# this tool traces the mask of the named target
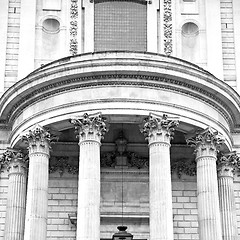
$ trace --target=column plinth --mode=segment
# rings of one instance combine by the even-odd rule
[[[50,139],[51,137],[49,132],[48,132],[40,126],[36,125],[33,129],[29,130],[27,133],[22,136],[22,140],[28,142],[29,158],[29,171],[28,178],[27,199],[26,210],[25,227],[24,240],[46,240],[47,232],[47,222],[48,200],[48,180],[49,174],[48,170],[49,164],[49,159]]]
[[[172,206],[172,193],[171,180],[170,157],[170,141],[173,134],[174,128],[179,123],[176,121],[168,120],[166,114],[162,117],[150,115],[145,121],[144,126],[142,131],[146,136],[149,142],[149,195],[150,217],[150,240],[173,240],[173,229]]]
[[[220,211],[222,223],[222,232],[223,240],[237,240],[237,228],[236,213],[234,197],[234,190],[233,183],[234,171],[239,165],[239,159],[235,152],[227,154],[221,155],[218,159],[217,163],[218,177],[218,185],[220,205]]]
[[[87,113],[82,117],[78,117],[71,119],[71,123],[74,124],[78,132],[80,153],[79,156],[79,170],[78,193],[77,227],[77,240],[93,240],[100,239],[100,151],[101,139],[106,131],[106,126],[103,118],[98,114],[90,117]]]
[[[26,157],[19,151],[14,150],[9,148],[3,155],[3,164],[7,167],[9,174],[8,195],[7,200],[6,217],[4,237],[5,240],[23,240],[24,232],[25,211],[26,207],[26,186],[27,168],[27,164]]]
[[[218,191],[217,172],[216,168],[217,152],[217,147],[223,143],[223,139],[221,135],[218,134],[218,132],[214,132],[210,127],[205,130],[197,133],[195,137],[187,140],[188,144],[195,147],[196,160],[197,164],[197,186],[198,210],[199,232],[200,240],[218,240],[222,239],[221,224],[220,217],[219,202]]]

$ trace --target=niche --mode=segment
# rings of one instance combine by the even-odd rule
[[[182,58],[188,61],[193,63],[197,63],[199,60],[200,49],[199,40],[199,29],[197,25],[195,23],[191,22],[186,22],[182,27]]]

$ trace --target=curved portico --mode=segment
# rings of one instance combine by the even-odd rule
[[[187,146],[185,138],[194,135],[196,131],[201,131],[211,127],[210,134],[214,136],[219,133],[225,141],[220,150],[226,153],[232,151],[233,141],[231,133],[238,130],[240,104],[239,97],[235,91],[222,81],[216,78],[208,72],[194,65],[179,59],[151,53],[131,52],[101,52],[85,54],[64,58],[41,67],[17,83],[4,94],[0,102],[0,115],[1,125],[9,127],[9,144],[11,148],[26,149],[25,143],[21,141],[22,133],[28,131],[38,124],[58,136],[59,140],[50,152],[50,156],[60,157],[57,151],[66,152],[71,148],[80,159],[100,160],[100,155],[115,151],[116,156],[127,157],[117,151],[115,143],[122,131],[127,136],[128,150],[149,159],[149,168],[150,189],[154,189],[156,194],[150,193],[150,204],[154,205],[150,211],[150,223],[156,221],[160,223],[167,216],[168,221],[172,222],[171,197],[171,183],[170,160],[176,153],[186,151]],[[74,134],[74,127],[69,119],[81,119],[86,112],[90,117],[99,112],[109,126],[109,131],[106,135],[106,139],[102,139],[94,127],[87,129],[88,133],[96,132],[97,147],[90,146],[92,141],[91,137],[82,143],[81,135],[79,140],[80,152],[77,146],[77,140]],[[94,211],[89,211],[91,192],[83,191],[85,197],[78,202],[82,207],[78,225],[84,217],[99,218],[100,195],[99,176],[100,166],[96,167],[94,174],[88,166],[86,161],[79,172],[92,174],[98,178],[94,180],[83,175],[83,181],[91,182],[93,190],[97,185],[97,195],[94,199]],[[199,175],[197,179],[200,205],[203,206],[207,197],[200,194],[207,189],[205,179],[217,186],[217,178],[211,178],[216,169],[216,148],[209,164],[208,157],[204,155],[205,171],[198,171]],[[149,146],[138,128],[149,115],[155,117],[157,122],[163,122],[157,128],[147,132],[155,132],[148,136]],[[207,217],[201,208],[200,219],[203,223],[199,227],[202,236],[209,236],[209,240],[213,235],[206,231],[221,232],[220,221],[220,214],[213,215],[213,230],[207,228],[204,221]],[[150,226],[150,239],[173,240],[173,233],[169,229],[159,238],[156,228]],[[90,227],[84,226],[84,238],[92,239],[99,234],[99,221],[95,221],[97,232],[93,233]],[[165,121],[178,120],[179,124],[175,130],[175,136],[170,136],[169,129],[165,129]],[[167,178],[155,180],[162,166],[157,162],[160,158],[164,163],[164,169],[162,173],[166,174]],[[84,145],[86,141],[92,150],[89,156]],[[215,204],[219,200],[215,191],[211,204]],[[125,165],[118,159],[115,163],[116,168]],[[160,139],[158,133],[167,135],[167,139]],[[79,229],[77,240],[81,239],[81,232]],[[159,184],[164,187],[156,193]],[[162,196],[163,193],[165,198],[158,201],[158,196]],[[157,212],[166,214],[159,218]],[[43,237],[46,233],[46,223],[44,227]],[[158,141],[152,144],[154,136]],[[204,146],[208,146],[208,142],[202,142]],[[192,154],[193,150],[187,149],[188,153]],[[78,192],[78,198],[82,192],[80,188]],[[31,157],[30,164],[36,160]],[[48,177],[46,168],[44,177]],[[203,174],[208,174],[208,178],[204,178]],[[78,184],[84,190],[84,184]],[[28,204],[25,211],[29,212]],[[214,235],[215,239],[218,240],[218,235]],[[219,211],[218,204],[215,211]],[[102,143],[102,151],[99,150]],[[110,166],[109,162],[104,164]],[[45,212],[43,218],[47,217]]]

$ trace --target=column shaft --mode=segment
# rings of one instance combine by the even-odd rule
[[[198,201],[198,207],[199,229],[200,240],[220,240],[221,238],[220,214],[219,209],[218,188],[217,183],[216,160],[217,158],[209,157],[202,157],[197,160],[197,179]]]
[[[230,153],[220,155],[217,161],[218,173],[218,185],[220,205],[220,211],[222,223],[222,232],[223,240],[237,240],[237,226],[236,211],[234,197],[234,188],[233,184],[234,176],[234,172],[239,166],[239,158],[235,151]]]
[[[46,240],[47,232],[47,222],[48,200],[48,180],[49,174],[48,170],[49,164],[49,154],[50,142],[52,138],[49,132],[48,132],[39,125],[36,125],[24,135],[23,134],[22,139],[28,143],[29,155],[29,172],[27,192],[26,216],[25,223],[25,227],[24,240]]]
[[[172,206],[172,194],[171,181],[170,158],[170,153],[169,149],[170,145],[167,143],[161,143],[157,142],[150,145],[150,166],[149,173],[150,205],[150,240],[168,240],[173,239],[173,229]]]
[[[33,153],[29,155],[29,159],[30,163],[29,168],[29,173],[27,195],[26,222],[25,223],[25,233],[24,240],[46,240],[47,228],[47,218],[48,196],[48,174],[49,156],[45,154],[40,153]]]
[[[77,224],[77,240],[96,240],[100,239],[100,142],[102,138],[106,131],[105,119],[99,114],[91,116],[85,113],[82,117],[78,117],[71,119],[71,123],[75,125],[75,129],[78,129],[79,144],[80,148],[79,159],[79,170],[78,201]]]
[[[151,114],[144,121],[144,125],[142,131],[148,139],[149,143],[149,150],[150,158],[149,165],[150,163],[149,174],[149,196],[150,218],[150,240],[173,240],[173,228],[172,205],[172,195],[171,178],[170,155],[170,141],[173,135],[174,127],[178,125],[178,121],[174,120],[169,120],[167,115],[159,116]]]
[[[83,239],[86,240],[93,240],[100,239],[100,143],[93,141],[85,141],[80,144],[79,174],[78,197],[77,238],[77,240]]]
[[[218,181],[219,187],[219,188],[220,210],[222,218],[222,226],[223,240],[235,240],[237,239],[236,224],[236,214],[234,197],[233,186],[233,178],[231,177],[219,177]]]
[[[23,155],[20,151],[16,151],[12,149],[6,151],[3,155],[3,160],[4,164],[7,168],[9,173],[8,194],[7,201],[6,216],[4,238],[6,240],[23,240],[24,230],[25,213],[26,205],[26,175],[27,177],[26,170],[26,162],[24,157],[23,159]]]
[[[198,131],[194,137],[187,140],[187,143],[195,148],[196,159],[197,165],[197,178],[198,210],[199,230],[199,234],[200,240],[221,240],[222,236],[220,214],[218,193],[217,172],[216,164],[217,158],[217,149],[224,141],[223,136],[216,131],[209,127],[202,131]]]
[[[24,227],[25,216],[26,200],[26,175],[24,174],[18,173],[20,174],[10,174],[9,176],[8,193],[7,206],[6,213],[5,234],[5,240],[21,240],[23,239]]]

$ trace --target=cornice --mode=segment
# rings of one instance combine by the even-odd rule
[[[220,99],[215,95],[196,86],[177,80],[167,78],[152,76],[145,75],[115,74],[116,75],[111,74],[109,75],[91,76],[79,78],[70,79],[61,81],[38,89],[34,91],[27,95],[16,103],[11,109],[5,121],[11,124],[19,115],[26,108],[32,104],[54,95],[59,94],[73,90],[81,89],[86,88],[106,86],[132,86],[145,87],[170,90],[181,93],[198,99],[210,105],[219,111],[224,117],[232,128],[233,130],[233,122],[237,122],[236,121],[235,117],[228,105]],[[147,80],[147,82],[137,81],[141,79],[142,80]],[[72,85],[73,83],[77,83],[76,85]],[[98,79],[100,81],[93,81]],[[125,79],[123,81],[118,79]],[[148,82],[153,81],[155,82]]]

